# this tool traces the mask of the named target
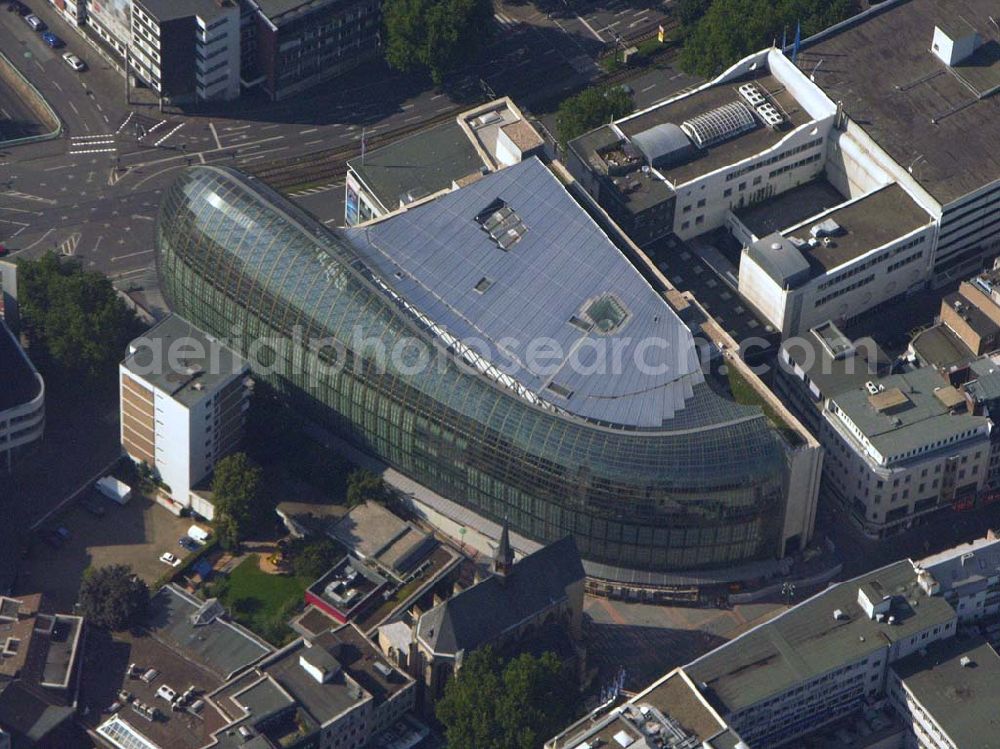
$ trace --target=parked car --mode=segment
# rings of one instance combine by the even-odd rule
[[[54,49],[60,48],[64,46],[63,40],[55,34],[51,32],[46,32],[41,35],[47,45]]]
[[[54,549],[60,549],[63,545],[64,542],[61,536],[54,531],[50,529],[40,532],[39,536],[44,542]]]
[[[30,14],[24,17],[25,22],[36,32],[42,32],[47,29],[47,25],[39,18],[35,14]]]
[[[1,258],[5,256],[9,253],[9,251],[1,242],[0,245],[0,258]]]
[[[159,557],[159,561],[160,561],[172,567],[176,567],[180,564],[180,560],[172,554],[165,552]]]
[[[70,532],[67,528],[63,527],[58,527],[54,532],[64,541],[68,541],[71,536]]]
[[[84,497],[80,502],[83,509],[96,517],[104,517],[106,510],[100,497],[93,494],[91,494]]]
[[[73,69],[78,72],[83,72],[86,68],[86,64],[76,55],[70,52],[66,52],[62,56],[65,62]]]
[[[22,17],[31,14],[31,9],[25,4],[16,0],[11,1],[13,2],[9,2],[7,8],[9,12],[18,12]]]
[[[197,541],[186,535],[179,539],[179,545],[187,551],[190,552],[196,552],[201,548]]]

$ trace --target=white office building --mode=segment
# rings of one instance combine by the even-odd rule
[[[156,500],[175,513],[188,509],[210,521],[215,514],[209,500],[196,490],[197,485],[210,474],[218,460],[233,452],[241,440],[249,396],[248,363],[222,344],[173,314],[130,344],[128,357],[119,366],[120,380],[121,439],[125,452],[137,463],[147,463],[162,484]]]
[[[973,413],[963,392],[953,386],[935,369],[930,367],[871,380],[828,399],[818,437],[826,449],[823,484],[828,487],[867,535],[881,537],[900,532],[941,509],[971,505],[986,484],[989,475],[991,418]]]

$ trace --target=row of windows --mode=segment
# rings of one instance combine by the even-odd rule
[[[798,146],[783,151],[775,155],[757,161],[739,168],[726,174],[726,181],[728,182],[750,172],[777,162],[793,155],[817,146],[823,143],[824,139],[821,137],[806,142]],[[816,160],[820,155],[809,160]]]
[[[871,274],[867,276],[817,299],[814,304],[814,307],[819,307],[834,299],[873,282],[875,278],[875,274]]]
[[[893,248],[889,251],[881,253],[832,277],[817,285],[818,290],[823,290],[865,270],[876,265],[880,264],[917,245],[924,243],[927,235],[921,235]]]
[[[774,170],[770,171],[768,177],[772,179],[780,175],[801,167],[818,161],[824,157],[823,153],[816,153],[816,154],[789,164],[786,164]]]

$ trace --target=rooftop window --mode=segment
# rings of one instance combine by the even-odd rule
[[[501,199],[497,198],[476,216],[476,221],[490,236],[502,250],[507,251],[526,233],[526,228],[517,213]]]

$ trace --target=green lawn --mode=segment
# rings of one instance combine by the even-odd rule
[[[312,581],[294,576],[270,575],[259,570],[259,559],[257,554],[251,554],[235,568],[226,580],[219,583],[213,592],[231,612],[235,619],[274,644],[279,645],[290,639],[291,631],[285,623],[303,603],[304,592]]]

